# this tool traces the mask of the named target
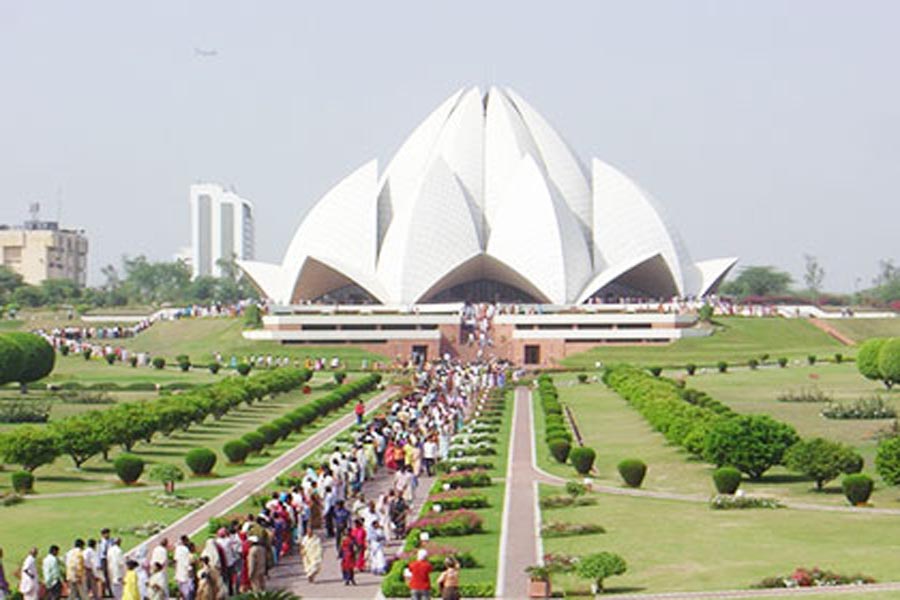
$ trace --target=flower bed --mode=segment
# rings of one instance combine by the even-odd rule
[[[436,486],[440,488],[447,484],[450,489],[480,487],[487,487],[492,484],[491,477],[486,471],[478,469],[452,472],[441,476],[438,480]]]
[[[543,509],[550,509],[579,506],[587,506],[596,504],[596,499],[591,497],[574,497],[565,495],[546,496],[540,500],[540,507]]]
[[[717,510],[746,509],[754,509],[758,508],[769,509],[783,508],[785,506],[776,499],[764,497],[744,495],[719,494],[712,497],[710,501],[710,508]]]
[[[578,557],[561,553],[558,554],[548,553],[543,556],[544,565],[553,573],[568,573],[574,571],[578,561]]]
[[[398,555],[398,559],[410,561],[414,560],[419,549],[425,549],[428,553],[428,559],[435,571],[443,571],[445,568],[444,562],[447,557],[454,557],[462,568],[476,568],[481,566],[470,552],[463,551],[453,546],[435,543],[436,542],[427,542],[422,544],[416,549],[406,552],[402,552]]]
[[[432,506],[439,505],[442,510],[472,509],[485,508],[490,506],[488,498],[483,494],[472,492],[466,489],[458,489],[432,494],[428,497],[422,512],[428,512],[432,510]]]
[[[483,530],[483,518],[469,510],[456,510],[441,513],[437,516],[425,516],[413,522],[408,526],[412,529],[418,529],[434,537],[447,536],[458,536],[479,533]]]
[[[896,417],[896,410],[887,402],[881,397],[876,395],[869,398],[861,398],[851,404],[835,403],[829,404],[821,413],[822,416],[829,419],[857,419],[861,420],[868,419],[884,419]]]
[[[870,584],[877,583],[874,578],[860,574],[844,575],[814,567],[813,569],[797,568],[791,575],[785,576],[768,577],[750,587],[754,588],[788,588]]]
[[[447,461],[437,463],[436,468],[439,473],[446,473],[473,470],[490,470],[494,468],[494,463],[486,461],[466,459],[456,460],[452,457]]]
[[[541,531],[541,535],[548,538],[559,537],[565,537],[605,533],[606,531],[602,526],[595,524],[581,524],[561,522],[550,522],[542,526]]]
[[[451,456],[457,457],[488,456],[492,456],[497,455],[497,451],[493,447],[486,445],[469,446],[459,445],[454,445],[449,451]]]

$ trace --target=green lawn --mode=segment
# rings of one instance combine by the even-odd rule
[[[323,386],[326,376],[322,374],[313,380],[313,393],[306,395],[299,391],[283,394],[248,406],[244,404],[230,412],[217,421],[209,417],[203,424],[192,426],[187,432],[178,431],[167,437],[158,434],[150,444],[140,443],[134,447],[133,453],[143,458],[148,464],[166,462],[176,464],[185,470],[184,457],[188,450],[197,447],[207,447],[217,452],[219,458],[215,468],[215,476],[226,477],[257,468],[291,448],[324,424],[309,427],[267,448],[264,454],[251,456],[244,465],[229,465],[221,450],[225,442],[238,437],[294,409],[327,393],[330,384]],[[97,456],[85,463],[80,470],[75,469],[69,457],[63,456],[50,465],[36,469],[36,488],[39,493],[50,493],[99,489],[106,489],[120,485],[111,464]],[[9,489],[10,481],[5,477],[0,480],[0,491]],[[115,449],[111,455],[113,459],[120,449]]]
[[[621,362],[647,365],[680,366],[690,363],[711,365],[723,360],[736,364],[745,364],[751,358],[757,358],[766,352],[774,359],[780,356],[792,358],[804,358],[810,353],[825,357],[840,351],[849,356],[854,353],[852,348],[847,348],[816,327],[801,319],[724,317],[716,320],[717,326],[714,333],[708,337],[683,339],[667,345],[645,346],[598,346],[588,351],[567,357],[562,361],[562,365],[569,368],[594,369],[597,361],[607,364]]]
[[[900,336],[900,318],[891,318],[887,319],[831,319],[826,322],[840,332],[846,335],[858,343],[872,337],[893,337]]]
[[[169,525],[188,513],[190,509],[161,508],[152,504],[150,500],[151,491],[137,493],[111,494],[55,500],[28,499],[24,503],[9,507],[0,507],[0,544],[4,551],[4,562],[8,579],[21,563],[30,547],[37,546],[43,558],[51,542],[59,545],[63,552],[70,548],[75,537],[90,538],[99,538],[100,528],[109,527],[114,530],[138,526],[152,521]],[[178,496],[196,497],[210,499],[223,492],[228,485],[178,489]],[[116,533],[123,538],[123,549],[130,549],[143,540],[130,533]],[[10,579],[11,583],[18,585],[17,580]]]
[[[778,402],[775,397],[782,391],[815,384],[839,400],[849,400],[877,391],[880,387],[856,374],[855,364],[823,365],[736,371],[725,374],[712,373],[687,378],[688,385],[706,392],[739,412],[768,414],[794,426],[803,437],[821,436],[854,445],[866,460],[865,471],[876,479],[876,488],[871,501],[877,507],[900,508],[900,491],[883,485],[874,470],[875,441],[871,438],[877,429],[888,426],[886,421],[829,420],[819,416],[820,404]],[[704,496],[714,493],[711,478],[713,467],[692,457],[678,447],[670,445],[661,434],[655,432],[631,406],[601,383],[578,384],[572,375],[557,375],[554,379],[560,393],[560,399],[571,407],[586,444],[597,451],[597,481],[607,485],[623,485],[615,467],[624,458],[639,458],[649,465],[643,488],[651,490]],[[796,501],[837,505],[847,505],[836,480],[824,493],[815,492],[813,483],[780,467],[772,468],[760,482],[745,481],[741,486],[749,493],[768,495]],[[536,453],[540,466],[555,474],[571,477],[575,474],[570,466],[557,464],[550,456],[543,436],[543,417],[539,405],[535,403]],[[889,395],[900,399],[900,392]]]
[[[222,354],[224,362],[229,362],[232,354],[239,359],[250,355],[269,354],[288,357],[302,361],[307,357],[331,357],[338,356],[349,369],[360,369],[362,359],[385,361],[384,357],[347,345],[329,346],[283,345],[277,342],[247,340],[242,337],[243,322],[240,318],[203,318],[158,322],[134,338],[126,338],[120,341],[126,348],[172,358],[179,354],[187,354],[195,362],[210,362],[217,351]]]
[[[847,574],[864,573],[882,581],[897,580],[895,517],[861,514],[827,514],[786,509],[764,510],[713,511],[705,505],[662,500],[600,495],[596,505],[571,509],[542,511],[543,522],[559,520],[577,523],[601,524],[608,533],[577,537],[544,539],[544,552],[583,555],[600,551],[611,551],[621,555],[628,563],[627,574],[606,580],[607,590],[661,592],[746,588],[765,577],[790,574],[795,568],[817,566]],[[572,576],[554,579],[556,587],[586,590],[587,586]],[[541,494],[559,493],[561,489],[542,486]]]

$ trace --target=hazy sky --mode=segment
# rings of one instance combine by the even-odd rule
[[[664,206],[696,259],[738,254],[744,264],[776,264],[801,278],[804,252],[818,256],[826,271],[825,288],[846,291],[869,285],[879,258],[899,258],[900,196],[900,2],[828,1],[491,2],[337,2],[38,1],[0,0],[0,222],[19,223],[27,216],[27,203],[41,201],[44,218],[55,218],[60,203],[63,224],[89,230],[91,283],[100,283],[99,269],[127,252],[164,260],[189,242],[188,185],[202,179],[232,184],[256,205],[257,259],[279,261],[304,213],[332,184],[373,157],[384,165],[413,127],[461,85],[512,86],[546,117],[586,161],[594,155],[629,173]],[[194,49],[216,50],[217,56],[198,56]]]

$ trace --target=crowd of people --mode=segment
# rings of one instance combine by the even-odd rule
[[[327,560],[334,560],[341,573],[344,585],[353,586],[360,571],[383,576],[392,562],[388,543],[404,538],[422,478],[434,475],[438,462],[451,460],[450,445],[476,399],[491,387],[505,385],[506,364],[465,365],[448,361],[425,363],[415,372],[412,390],[366,416],[362,402],[356,408],[357,422],[349,442],[338,444],[289,480],[288,485],[259,501],[259,512],[225,520],[219,529],[198,548],[187,536],[174,541],[164,538],[150,549],[145,543],[129,555],[123,551],[120,540],[104,528],[95,539],[77,539],[64,554],[53,544],[42,558],[34,547],[16,573],[24,600],[56,600],[64,595],[81,600],[99,600],[107,595],[117,600],[163,600],[175,589],[182,600],[218,600],[246,591],[264,591],[272,567],[299,558],[304,579],[314,585]],[[408,583],[420,587],[432,568],[424,555],[409,566]],[[458,566],[450,565],[441,582],[450,588],[458,582]],[[367,483],[377,477],[390,483],[367,496]],[[0,563],[0,600],[10,593]]]

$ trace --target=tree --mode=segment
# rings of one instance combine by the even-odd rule
[[[619,555],[608,552],[602,552],[582,557],[576,564],[576,573],[580,578],[590,580],[596,587],[598,591],[603,590],[603,580],[611,576],[618,575],[625,573],[627,569],[626,562]]]
[[[883,381],[879,365],[879,358],[880,350],[887,340],[886,338],[870,338],[861,344],[856,361],[858,370],[862,375],[868,379],[879,381]]]
[[[23,285],[23,276],[4,265],[0,265],[0,303],[6,303],[16,289]]]
[[[178,466],[167,463],[162,463],[152,467],[148,476],[151,481],[156,481],[162,483],[165,487],[166,494],[174,494],[175,488],[175,482],[184,480],[184,473]]]
[[[822,285],[825,275],[824,269],[820,264],[815,256],[804,254],[805,267],[804,276],[804,281],[814,300],[817,299],[821,291]]]
[[[5,335],[0,335],[0,385],[12,382],[17,381],[22,370],[24,362],[24,353],[20,345]]]
[[[900,383],[900,338],[891,338],[884,342],[879,351],[878,356],[878,368],[880,372],[883,383],[890,390],[895,383]]]
[[[17,288],[12,294],[12,300],[17,304],[30,307],[38,307],[45,303],[45,299],[40,288],[36,286],[26,284]]]
[[[56,435],[48,429],[31,425],[18,427],[0,436],[0,453],[7,464],[20,464],[25,471],[32,472],[39,467],[53,462],[59,454]]]
[[[749,415],[720,420],[709,430],[705,441],[704,458],[718,467],[725,466],[733,466],[753,479],[758,480],[771,467],[781,463],[787,449],[800,440],[794,429],[765,415]]]
[[[749,266],[742,269],[736,278],[722,286],[722,293],[741,297],[754,296],[766,296],[786,293],[793,280],[788,273],[776,270],[773,266]]]
[[[81,295],[81,288],[73,281],[66,279],[48,279],[41,282],[40,287],[44,303],[49,304],[58,304],[79,299]]]
[[[50,429],[57,437],[59,451],[71,457],[77,469],[80,469],[81,465],[93,456],[107,451],[110,445],[108,436],[102,427],[98,410],[88,414],[70,417],[52,424]]]
[[[800,441],[788,449],[784,457],[784,462],[788,469],[805,474],[815,481],[817,490],[821,491],[826,483],[834,479],[842,473],[848,474],[854,472],[860,461],[859,455],[851,448],[843,444],[820,438],[810,440]]]

